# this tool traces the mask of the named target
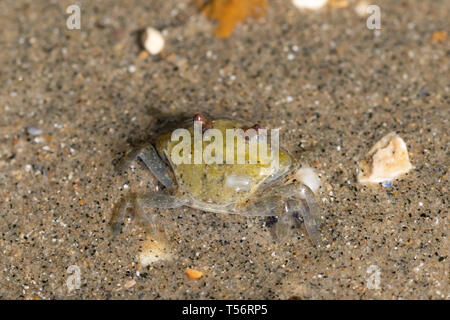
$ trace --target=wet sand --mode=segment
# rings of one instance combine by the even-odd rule
[[[326,8],[319,12],[300,12],[288,1],[271,1],[263,21],[240,23],[231,37],[224,40],[213,37],[213,25],[188,1],[104,1],[97,3],[82,1],[81,30],[66,29],[68,1],[5,1],[0,2],[0,84],[0,299],[288,299],[449,299],[448,188],[449,140],[450,40],[432,41],[435,30],[449,31],[450,2],[444,1],[386,1],[380,2],[382,31],[367,30],[366,19],[355,14],[352,3],[348,8]],[[321,231],[326,245],[323,250],[314,249],[303,228],[296,230],[287,243],[274,242],[266,219],[208,213],[188,208],[156,211],[159,226],[167,235],[164,258],[143,267],[140,254],[147,249],[154,232],[142,221],[128,214],[121,234],[112,241],[109,223],[114,205],[130,192],[155,192],[159,184],[140,162],[122,174],[113,166],[127,150],[154,137],[171,121],[202,112],[260,123],[263,127],[281,129],[281,144],[321,176],[322,186],[317,199],[324,221]],[[381,185],[363,186],[357,183],[357,164],[376,141],[393,130],[405,140],[414,169],[387,189]],[[141,58],[138,32],[149,25],[164,31],[166,45],[162,55]],[[80,288],[70,290],[66,283],[72,281],[73,270],[80,270]],[[185,268],[199,269],[204,275],[199,280],[187,279]]]

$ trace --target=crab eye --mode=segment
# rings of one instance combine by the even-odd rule
[[[196,122],[201,122],[202,124],[202,132],[204,132],[209,129],[214,127],[212,121],[207,120],[202,114],[198,113],[194,115],[193,121]]]
[[[194,116],[193,121],[196,122],[194,121],[199,121],[203,123],[209,122],[208,121],[202,114],[198,113],[197,112]]]
[[[262,127],[258,124],[256,124],[250,127],[243,127],[242,129],[244,133],[244,136],[246,140],[254,141],[258,141],[259,137],[258,138],[259,131],[261,128]]]
[[[250,129],[252,129],[256,131],[257,133],[262,127],[258,124],[254,124],[253,126],[249,127],[244,127],[242,128],[244,132]]]

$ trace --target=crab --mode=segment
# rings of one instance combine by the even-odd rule
[[[295,179],[295,173],[299,166],[297,162],[286,150],[279,148],[279,162],[278,166],[263,164],[259,161],[255,163],[233,164],[224,163],[200,164],[182,163],[176,165],[171,152],[175,145],[170,132],[158,137],[154,144],[149,144],[131,153],[124,162],[125,166],[132,160],[140,159],[164,187],[159,191],[148,194],[139,194],[133,193],[124,198],[115,208],[111,222],[114,236],[120,232],[127,210],[132,208],[136,214],[148,221],[153,221],[144,208],[172,209],[184,206],[208,212],[227,214],[238,214],[248,217],[276,217],[276,222],[273,226],[274,236],[278,239],[286,239],[293,228],[299,226],[303,223],[312,242],[315,246],[320,247],[321,239],[319,230],[320,224],[320,216],[314,198],[314,194],[309,187]],[[193,121],[189,121],[184,127],[192,133],[194,129],[194,121],[200,121],[203,131],[213,128],[225,133],[226,129],[233,129],[240,128],[244,130],[252,129],[256,130],[256,135],[261,127],[257,124],[251,127],[245,126],[240,122],[225,119],[207,120],[202,114],[196,114]],[[244,144],[250,143],[248,138]]]

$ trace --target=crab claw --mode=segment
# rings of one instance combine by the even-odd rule
[[[321,238],[319,230],[320,226],[320,215],[314,199],[314,195],[310,188],[302,184],[292,184],[280,188],[278,191],[283,194],[287,198],[289,199],[285,208],[285,211],[288,216],[292,216],[303,221],[308,234],[311,240],[316,247],[321,247]]]
[[[297,207],[298,211],[301,215],[307,231],[313,243],[318,247],[320,247],[321,239],[319,231],[320,225],[320,218],[318,210],[316,204],[314,200],[314,195],[309,187],[303,185],[300,190],[300,195],[306,201],[306,206],[303,204]]]
[[[313,243],[316,247],[320,247],[321,245],[321,239],[319,231],[319,226],[316,222],[316,220],[311,211],[311,208],[309,208],[305,206],[301,206],[299,209],[299,213],[300,213],[304,223],[305,227],[310,238]]]

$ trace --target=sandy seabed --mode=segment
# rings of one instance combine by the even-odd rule
[[[213,34],[214,24],[205,18],[189,1],[81,1],[81,30],[66,29],[68,1],[42,1],[8,0],[0,2],[0,220],[0,299],[284,299],[294,297],[305,299],[449,299],[448,191],[450,84],[450,40],[433,41],[434,31],[449,31],[450,1],[384,1],[380,3],[382,30],[367,30],[366,19],[355,14],[352,1],[347,8],[325,8],[318,12],[300,12],[288,1],[270,1],[266,15],[260,22],[248,21],[238,25],[229,39],[216,39]],[[323,251],[314,248],[303,228],[296,230],[287,243],[274,242],[266,219],[207,213],[188,208],[156,211],[167,236],[165,257],[143,267],[140,258],[153,232],[141,221],[128,215],[121,234],[112,241],[109,223],[113,206],[129,192],[153,192],[159,184],[139,161],[133,168],[119,175],[113,164],[128,150],[158,134],[170,121],[193,115],[196,111],[255,122],[267,128],[280,128],[280,143],[299,159],[320,174],[323,183],[317,198],[324,222],[321,230],[325,244]],[[414,169],[390,187],[358,185],[356,166],[374,143],[393,130],[405,140]],[[167,45],[161,55],[144,57],[138,44],[139,31],[150,25],[162,31]],[[192,268],[203,272],[201,279],[187,279],[185,268]],[[79,270],[80,288],[69,290],[68,283]]]

